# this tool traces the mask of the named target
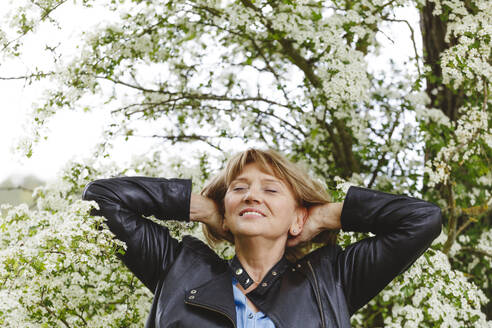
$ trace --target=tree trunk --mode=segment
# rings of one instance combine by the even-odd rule
[[[427,76],[426,81],[426,90],[427,94],[431,100],[431,106],[440,109],[452,121],[456,121],[458,117],[457,109],[462,105],[464,96],[462,92],[457,93],[449,89],[442,85],[442,70],[440,64],[440,56],[443,51],[455,44],[455,40],[450,39],[450,43],[445,42],[445,37],[447,30],[447,23],[441,19],[441,16],[434,16],[432,13],[435,6],[433,2],[426,2],[420,13],[421,20],[420,21],[423,44],[423,53],[424,63],[430,67],[432,76]]]
[[[462,92],[453,91],[442,84],[442,72],[440,59],[441,53],[454,44],[455,40],[451,39],[449,43],[445,41],[447,29],[447,22],[442,20],[442,15],[436,16],[432,14],[435,7],[435,3],[427,1],[420,11],[420,23],[423,45],[423,58],[424,64],[430,67],[431,71],[426,77],[426,92],[431,101],[430,107],[439,109],[452,121],[458,120],[458,109],[463,103],[464,96]],[[427,144],[424,151],[424,159],[426,162],[433,159],[437,155]],[[438,186],[442,197],[445,198],[446,191],[445,186]],[[425,179],[422,192],[425,195],[428,189]]]

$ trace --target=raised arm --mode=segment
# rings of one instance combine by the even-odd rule
[[[418,199],[401,195],[395,195],[357,187],[350,187],[344,202],[341,217],[341,223],[343,231],[372,232],[377,236],[364,239],[349,246],[338,254],[336,261],[336,268],[345,293],[349,310],[351,315],[377,294],[398,275],[408,268],[430,245],[433,240],[438,236],[441,230],[441,213],[440,208],[431,203]]]
[[[141,177],[120,177],[108,179],[96,180],[87,185],[82,196],[84,200],[94,200],[99,204],[100,210],[96,210],[91,214],[104,216],[109,229],[115,234],[117,238],[125,242],[127,246],[126,253],[121,258],[126,265],[150,290],[154,291],[159,275],[173,262],[180,249],[180,244],[174,239],[169,236],[168,229],[142,217],[153,215],[158,219],[166,220],[167,219],[185,221],[189,221],[190,211],[191,180]]]

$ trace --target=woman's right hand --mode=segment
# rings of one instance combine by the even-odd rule
[[[201,222],[205,224],[212,230],[216,233],[221,236],[227,236],[227,232],[223,228],[223,219],[219,212],[217,204],[211,199],[197,194],[191,194],[190,209],[190,221],[196,221]]]

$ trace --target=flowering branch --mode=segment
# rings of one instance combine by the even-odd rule
[[[25,26],[22,30],[22,32],[18,37],[11,40],[5,43],[3,47],[0,51],[3,51],[9,47],[12,43],[16,42],[33,30],[33,26]],[[44,12],[41,16],[39,21],[41,22],[48,18],[51,13],[63,4],[69,0],[58,0],[61,1],[51,8],[47,9],[42,7],[38,5]]]
[[[59,316],[55,313],[45,304],[43,303],[45,302],[44,295],[45,290],[46,289],[42,288],[41,295],[41,299],[38,304],[47,311],[50,315],[59,320],[68,328],[70,328],[70,326],[66,320],[63,317]]]
[[[27,80],[35,78],[38,79],[43,78],[49,76],[51,76],[55,74],[55,72],[40,72],[42,73],[37,73],[26,75],[16,76],[4,77],[0,76],[0,80]]]

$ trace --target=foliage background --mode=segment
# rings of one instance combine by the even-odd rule
[[[91,204],[80,200],[82,188],[92,179],[120,175],[192,177],[197,191],[237,147],[232,141],[279,149],[294,160],[302,161],[338,200],[350,184],[416,196],[440,204],[444,214],[444,231],[426,254],[351,319],[356,327],[491,327],[492,312],[490,304],[492,243],[491,220],[491,103],[490,98],[492,4],[488,1],[419,0],[249,1],[157,1],[25,0],[12,2],[0,29],[1,56],[6,61],[21,61],[27,50],[25,41],[42,29],[63,30],[62,18],[64,7],[71,6],[85,14],[104,11],[106,19],[93,29],[80,31],[76,38],[64,43],[54,37],[41,41],[40,55],[50,58],[43,67],[32,67],[16,76],[0,76],[4,80],[24,80],[27,86],[46,90],[33,106],[30,127],[17,149],[29,157],[36,151],[36,144],[46,138],[49,121],[64,111],[99,112],[109,113],[101,141],[89,158],[68,163],[56,182],[34,189],[34,205],[3,206],[0,228],[0,325],[10,327],[28,326],[105,327],[143,326],[152,296],[113,256],[125,248],[103,226],[102,219],[88,216]],[[396,58],[383,68],[374,64],[386,32],[399,24],[407,25],[414,50],[403,63]],[[116,141],[144,137],[155,141],[154,150],[127,163],[112,163],[110,154]],[[184,232],[200,235],[198,227],[166,222],[178,239]],[[365,236],[341,233],[339,243],[345,245]],[[420,27],[410,22],[406,16],[409,10],[420,14]],[[226,256],[231,250],[226,246],[217,251]]]

